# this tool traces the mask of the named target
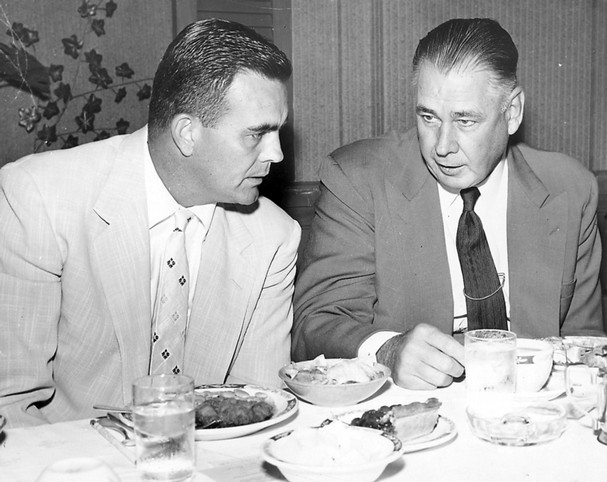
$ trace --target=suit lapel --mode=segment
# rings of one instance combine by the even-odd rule
[[[98,217],[94,223],[94,242],[92,250],[92,259],[107,302],[119,347],[122,360],[122,388],[125,402],[131,399],[131,384],[134,378],[147,374],[150,345],[151,318],[150,285],[150,254],[142,150],[146,148],[147,132],[143,129],[125,138],[109,176],[94,209]]]
[[[400,177],[395,176],[395,183],[387,188],[390,211],[398,213],[394,218],[394,227],[401,252],[400,259],[404,260],[404,266],[398,266],[400,284],[404,287],[400,313],[408,313],[407,329],[422,321],[432,323],[446,333],[451,333],[453,328],[453,303],[449,272],[440,204],[435,180],[428,171],[415,142],[405,142],[409,148],[398,153],[394,161],[402,167],[398,170],[394,166],[389,172],[401,172]],[[419,303],[419,296],[432,298],[432,303]]]
[[[236,217],[231,217],[224,207],[218,205],[203,247],[199,272],[193,305],[191,310],[186,341],[184,372],[194,378],[197,383],[223,383],[240,348],[246,327],[245,320],[250,319],[252,308],[250,297],[260,276],[255,276],[252,261],[256,253],[252,236],[244,224]]]
[[[552,326],[559,317],[560,300],[559,296],[562,279],[562,263],[558,261],[563,259],[565,247],[568,209],[566,193],[550,193],[531,169],[518,148],[512,147],[508,153],[509,171],[508,212],[508,258],[510,281],[510,310],[511,326],[514,331],[525,336],[540,336],[541,327]],[[528,294],[531,290],[534,294],[531,300]]]

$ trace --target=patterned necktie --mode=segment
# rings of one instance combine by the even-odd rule
[[[464,282],[464,294],[466,299],[468,330],[484,328],[507,329],[506,309],[502,286],[495,267],[480,218],[474,211],[474,206],[480,194],[477,187],[461,190],[460,194],[463,200],[464,208],[459,221],[456,239],[456,244]]]
[[[152,323],[153,328],[150,373],[155,374],[169,373],[178,374],[182,370],[188,309],[189,289],[189,271],[185,243],[185,228],[192,215],[189,211],[180,208],[173,216],[175,227],[168,238],[160,272],[159,284]]]

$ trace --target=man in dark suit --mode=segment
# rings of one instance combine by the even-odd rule
[[[525,98],[516,76],[518,52],[510,36],[497,22],[487,19],[455,19],[438,26],[420,41],[412,65],[417,94],[417,129],[356,142],[333,152],[320,168],[321,192],[296,287],[292,355],[296,361],[323,354],[328,357],[373,356],[392,369],[394,382],[407,388],[426,389],[447,385],[464,371],[463,347],[458,336],[469,328],[471,296],[464,296],[464,281],[456,240],[463,203],[460,191],[478,190],[480,194],[474,210],[482,222],[499,284],[486,295],[503,297],[504,327],[526,337],[603,333],[598,274],[601,254],[596,215],[598,192],[596,178],[577,161],[564,155],[508,144],[522,122]]]

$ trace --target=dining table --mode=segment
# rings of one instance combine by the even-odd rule
[[[434,444],[405,452],[400,458],[388,465],[378,480],[415,482],[436,481],[551,482],[602,482],[607,480],[607,446],[597,442],[597,433],[582,419],[568,419],[565,431],[556,439],[532,446],[504,446],[479,439],[472,432],[467,419],[465,382],[456,382],[447,387],[429,391],[409,390],[397,386],[390,379],[376,394],[353,407],[321,407],[299,400],[292,416],[258,432],[230,439],[196,441],[196,465],[195,482],[217,481],[224,482],[238,481],[247,482],[285,480],[277,468],[264,461],[261,448],[270,437],[300,427],[315,426],[349,411],[375,409],[384,405],[403,404],[435,397],[441,401],[440,416],[453,422],[454,432]],[[34,482],[48,465],[58,460],[74,457],[93,457],[109,465],[123,482],[139,481],[135,463],[135,448],[122,446],[118,440],[105,439],[91,426],[90,419],[78,420],[30,427],[6,429],[0,436],[0,482]],[[568,403],[564,393],[551,403]]]

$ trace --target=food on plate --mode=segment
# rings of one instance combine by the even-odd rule
[[[415,402],[404,405],[383,406],[378,409],[365,411],[361,416],[356,418],[351,421],[351,425],[358,426],[368,427],[382,430],[395,435],[402,441],[407,441],[431,433],[434,429],[438,421],[438,411],[442,403],[436,398],[430,398],[423,402]]]
[[[206,427],[210,425],[214,428],[224,428],[252,424],[270,419],[275,411],[274,402],[265,394],[260,392],[252,394],[242,389],[210,391],[197,392],[196,397],[195,428]]]
[[[383,371],[375,369],[372,365],[358,358],[340,360],[336,362],[326,360],[324,356],[321,355],[310,362],[292,363],[286,367],[285,373],[289,378],[299,382],[328,385],[368,382],[374,380],[383,376]]]

